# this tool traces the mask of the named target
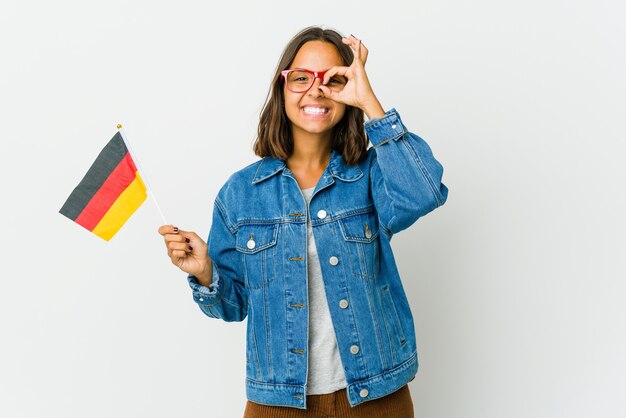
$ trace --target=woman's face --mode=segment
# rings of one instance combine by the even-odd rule
[[[311,134],[330,135],[334,126],[342,119],[347,105],[336,102],[324,97],[322,93],[318,88],[322,81],[317,77],[308,91],[301,93],[295,93],[287,89],[285,82],[284,86],[285,110],[288,118],[291,122],[292,133],[294,138],[302,135]],[[300,68],[315,71],[325,71],[334,66],[344,66],[343,61],[337,49],[333,44],[317,40],[305,43],[297,53],[289,69]],[[321,108],[323,113],[319,112]]]

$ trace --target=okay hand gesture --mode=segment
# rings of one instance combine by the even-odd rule
[[[319,89],[323,92],[325,97],[335,101],[359,108],[365,112],[369,119],[382,117],[385,113],[374,93],[368,79],[364,66],[367,59],[368,51],[361,41],[352,35],[349,37],[343,37],[342,42],[350,46],[354,54],[354,58],[352,63],[349,67],[345,66],[336,66],[329,69],[326,73]],[[347,81],[344,87],[341,91],[333,91],[326,85],[334,75],[338,75],[346,77]]]

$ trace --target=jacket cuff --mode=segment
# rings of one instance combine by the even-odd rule
[[[201,305],[211,305],[216,303],[222,298],[223,288],[220,283],[220,278],[214,263],[213,266],[213,271],[212,282],[208,287],[200,284],[199,283],[196,276],[190,274],[187,278],[190,288],[191,286],[194,301]]]
[[[402,137],[408,131],[402,122],[395,108],[393,108],[388,111],[382,117],[369,120],[364,124],[367,136],[374,147],[381,145],[391,140],[396,140]]]

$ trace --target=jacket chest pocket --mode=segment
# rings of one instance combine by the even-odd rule
[[[377,216],[376,212],[373,211],[368,213],[355,215],[340,219],[339,224],[345,241],[351,268],[353,273],[364,278],[374,280],[377,276],[379,268],[379,233]]]
[[[259,289],[269,284],[275,278],[276,272],[276,258],[278,230],[279,226],[278,224],[272,225],[242,225],[237,232],[236,241],[236,248],[242,255],[243,269],[246,286],[251,289]]]

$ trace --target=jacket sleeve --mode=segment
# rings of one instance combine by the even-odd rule
[[[423,139],[407,130],[394,107],[379,118],[365,122],[366,133],[373,146],[369,151],[374,153],[370,167],[370,180],[374,202],[382,226],[392,235],[409,227],[419,218],[445,203],[448,193],[447,187],[442,183],[443,167],[434,157],[430,148]]]
[[[222,319],[227,322],[242,321],[247,315],[248,295],[243,278],[241,256],[236,250],[236,236],[234,232],[234,228],[229,222],[224,206],[220,201],[218,196],[215,201],[212,224],[207,242],[209,255],[213,264],[212,283],[207,287],[199,284],[196,277],[192,275],[188,275],[188,281],[193,293],[193,298],[203,312],[209,317]]]

